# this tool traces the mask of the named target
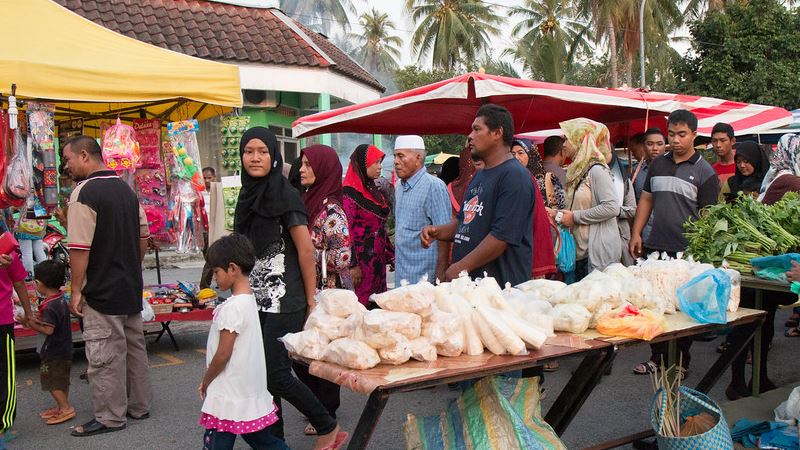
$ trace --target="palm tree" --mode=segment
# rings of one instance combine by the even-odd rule
[[[390,33],[396,29],[394,22],[390,20],[387,13],[382,13],[373,8],[370,12],[363,13],[358,20],[361,30],[360,34],[353,34],[349,37],[357,44],[353,55],[369,72],[388,72],[399,67],[398,61],[401,56],[402,39]]]
[[[575,12],[569,0],[525,0],[523,6],[511,8],[510,15],[524,17],[512,30],[512,36],[518,38],[513,48],[509,49],[504,53],[522,62],[531,75],[549,81],[563,83],[576,54],[590,49],[590,43],[586,40],[587,26],[574,20]]]
[[[497,27],[503,21],[489,5],[480,0],[406,0],[406,9],[411,13],[412,19],[417,26],[412,38],[412,48],[421,60],[423,56],[431,54],[433,67],[451,70],[457,65],[476,60],[477,56],[487,49],[490,35],[496,35],[500,32]]]
[[[650,50],[661,50],[666,53],[670,53],[670,45],[663,45],[669,42],[671,33],[683,25],[683,14],[674,0],[650,0],[645,3],[644,20],[645,52],[653,54]],[[631,86],[635,84],[633,78],[633,62],[637,60],[640,50],[639,9],[641,5],[639,0],[626,0],[617,2],[620,7],[621,28],[624,32],[622,42],[622,48],[626,78],[626,83]],[[650,59],[652,64],[654,60],[670,59],[668,54],[662,54]],[[667,69],[665,66],[660,69]]]
[[[349,29],[350,25],[347,12],[356,12],[350,0],[279,0],[279,6],[281,10],[289,16],[308,26],[328,34],[334,24],[339,24],[345,29]]]
[[[625,2],[612,2],[600,0],[576,0],[575,5],[578,11],[579,16],[589,20],[595,30],[594,39],[596,44],[600,44],[606,41],[609,58],[611,81],[611,87],[615,88],[619,87],[619,64],[618,60],[619,52],[619,47],[617,41],[617,36],[620,25],[623,9],[620,4]]]

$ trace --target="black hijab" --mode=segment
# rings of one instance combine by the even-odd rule
[[[739,169],[738,164],[736,168],[735,175],[728,180],[732,198],[740,192],[750,193],[759,192],[762,182],[770,166],[769,160],[767,155],[756,142],[748,141],[737,142],[735,160],[744,159],[752,165],[754,169],[753,175],[748,176],[744,176]]]
[[[242,170],[241,177],[242,187],[240,191],[235,212],[234,225],[234,231],[250,236],[248,232],[252,222],[257,216],[263,218],[274,218],[279,217],[288,212],[300,212],[307,214],[298,193],[282,175],[283,161],[276,136],[268,129],[264,127],[253,127],[245,132],[241,139],[239,149]],[[251,177],[244,168],[243,156],[245,145],[253,139],[259,139],[266,144],[271,158],[271,166],[268,175],[261,177]]]

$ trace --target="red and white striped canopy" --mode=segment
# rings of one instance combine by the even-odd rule
[[[631,132],[643,131],[645,124],[663,126],[665,116],[674,110],[687,109],[695,113],[699,119],[698,132],[708,136],[715,123],[724,122],[732,125],[737,135],[748,134],[789,124],[792,119],[791,113],[783,108],[729,101],[714,98],[626,89],[611,89],[574,86],[474,73],[467,74],[372,101],[301,117],[292,124],[295,137],[341,132],[388,134],[468,134],[477,109],[484,103],[493,103],[508,107],[514,118],[516,133],[558,128],[559,122],[578,117],[585,117],[607,124],[610,128],[627,123]]]

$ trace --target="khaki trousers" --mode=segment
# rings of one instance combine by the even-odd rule
[[[99,422],[110,427],[117,427],[126,424],[126,413],[137,418],[149,412],[152,400],[152,388],[149,375],[149,365],[146,351],[141,314],[123,315],[108,315],[100,313],[84,303],[82,311],[84,315],[84,330],[83,335],[86,345],[86,354],[89,364],[87,375],[90,385],[95,418]]]

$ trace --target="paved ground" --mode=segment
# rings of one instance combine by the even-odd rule
[[[49,394],[41,391],[38,376],[38,358],[33,354],[20,355],[17,360],[18,412],[14,428],[18,437],[8,445],[13,449],[43,449],[58,448],[92,450],[97,449],[200,449],[201,430],[197,423],[201,404],[196,388],[204,370],[207,325],[189,323],[174,327],[181,350],[176,352],[167,341],[153,342],[153,337],[147,337],[155,395],[151,419],[144,421],[130,421],[126,431],[89,438],[74,438],[68,435],[70,428],[91,418],[88,385],[77,378],[86,365],[82,351],[76,351],[72,378],[71,399],[79,414],[77,419],[62,425],[46,426],[36,414],[51,405]],[[611,376],[604,378],[575,419],[563,438],[569,448],[579,448],[596,442],[647,429],[650,392],[649,379],[631,374],[630,368],[650,355],[646,344],[622,351],[615,364]],[[455,394],[443,386],[432,390],[398,395],[391,398],[370,445],[372,449],[390,450],[406,448],[401,427],[408,414],[430,415],[437,413]],[[772,377],[780,386],[800,379],[800,368],[796,355],[800,339],[784,338],[781,325],[770,356]],[[695,385],[714,359],[719,341],[708,343],[697,342],[693,348],[693,364],[686,384]],[[344,430],[353,430],[367,397],[343,390],[339,418]],[[296,450],[310,449],[313,441],[301,434],[306,423],[290,405],[286,410],[286,434],[289,445]],[[563,361],[561,370],[547,377],[546,387],[549,394],[542,407],[547,408],[577,365],[577,359]],[[193,280],[199,276],[199,267],[163,270],[162,275],[164,282],[176,280]],[[723,390],[730,377],[726,374],[712,392],[712,397],[719,401],[723,399]],[[145,283],[155,283],[155,271],[146,271]],[[788,315],[788,311],[780,311],[777,322],[780,326]],[[248,448],[240,440],[236,448]]]

